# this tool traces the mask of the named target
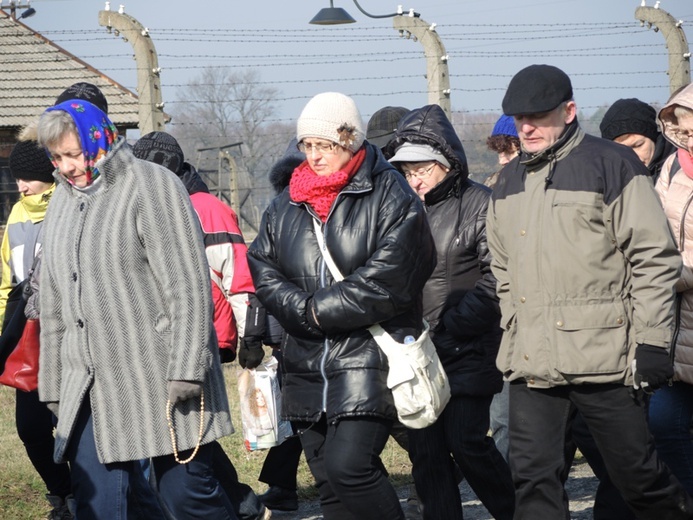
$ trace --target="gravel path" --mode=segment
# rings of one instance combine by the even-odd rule
[[[571,520],[592,520],[592,506],[598,481],[594,476],[587,462],[582,461],[574,464],[566,487],[570,502]],[[465,520],[494,520],[482,504],[478,500],[467,484],[463,482],[460,486],[461,495]],[[278,520],[322,520],[318,501],[301,501],[298,512],[286,513],[277,511],[273,512],[272,518]],[[405,485],[397,490],[406,513],[408,520],[417,520],[421,517],[406,509],[406,498],[408,494],[408,489]]]

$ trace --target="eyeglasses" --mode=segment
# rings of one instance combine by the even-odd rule
[[[302,141],[297,144],[298,150],[306,155],[310,155],[315,152],[322,155],[326,155],[335,153],[341,146],[335,143],[305,143]]]
[[[424,179],[428,178],[431,174],[437,163],[433,162],[430,166],[426,167],[421,167],[415,170],[403,170],[403,174],[407,180],[411,180],[413,178],[420,179]]]
[[[681,143],[686,143],[686,145],[692,136],[693,138],[693,134],[689,131],[683,131],[675,130],[674,134],[677,140]]]

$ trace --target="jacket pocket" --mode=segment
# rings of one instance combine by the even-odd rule
[[[611,302],[609,303],[588,303],[576,306],[558,306],[553,309],[553,319],[558,371],[564,374],[604,374],[621,372],[626,369],[628,339],[627,312],[622,302]]]

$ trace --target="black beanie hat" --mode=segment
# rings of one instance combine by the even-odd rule
[[[534,114],[546,112],[553,110],[563,102],[571,100],[573,96],[572,84],[566,73],[554,66],[548,65],[531,65],[519,71],[511,80],[502,102],[502,108],[505,115],[511,116],[525,114]]]
[[[176,139],[168,133],[155,131],[145,135],[136,142],[133,148],[133,154],[138,158],[164,166],[180,177],[183,172],[184,154]]]
[[[600,125],[601,136],[605,139],[612,140],[624,134],[635,134],[642,135],[656,142],[659,133],[656,121],[656,113],[655,109],[646,103],[634,98],[627,99],[619,99],[607,110]]]
[[[9,167],[11,174],[14,178],[28,181],[35,180],[47,183],[54,183],[53,172],[55,168],[49,158],[45,150],[38,145],[36,141],[19,141],[15,146],[12,151],[9,158]]]
[[[55,104],[56,105],[69,100],[78,99],[86,101],[91,103],[108,115],[108,104],[104,95],[98,87],[92,84],[84,82],[80,82],[74,84],[61,93],[57,98]]]

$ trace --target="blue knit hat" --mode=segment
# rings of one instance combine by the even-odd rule
[[[516,137],[518,137],[518,134],[515,125],[513,116],[502,115],[495,124],[491,134],[491,136],[502,135],[506,135]]]

